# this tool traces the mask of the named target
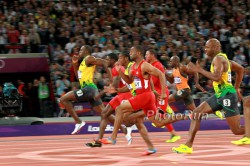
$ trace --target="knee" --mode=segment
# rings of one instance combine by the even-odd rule
[[[244,108],[249,107],[250,107],[250,96],[248,96],[243,99],[243,104]]]
[[[105,111],[104,109],[101,113],[101,117],[102,119],[106,119],[108,116],[106,109]]]

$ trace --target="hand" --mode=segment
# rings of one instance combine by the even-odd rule
[[[160,96],[158,92],[155,90],[153,90],[153,94],[154,93],[156,98],[158,98]]]
[[[78,64],[78,60],[79,56],[77,55],[73,55],[72,59],[72,63],[76,64],[77,62]]]
[[[115,67],[117,71],[121,70],[122,66],[119,62],[116,62],[115,65]]]
[[[238,98],[238,101],[242,101],[243,97],[239,88],[237,89],[236,90]]]
[[[205,90],[204,89],[201,85],[200,87],[200,84],[195,84],[195,87],[204,93],[207,91]]]
[[[167,97],[166,93],[162,93],[158,98],[160,100],[165,100],[166,96]]]
[[[193,64],[195,63],[189,62],[187,66],[188,66],[188,70],[192,72],[198,72],[200,68],[199,62],[197,59],[196,64],[197,65]]]
[[[117,92],[117,90],[115,89],[116,88],[111,85],[109,86],[104,86],[104,92],[108,94],[112,94]]]

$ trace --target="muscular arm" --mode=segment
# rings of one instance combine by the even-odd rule
[[[118,88],[119,83],[121,79],[119,76],[115,76],[113,79],[112,86],[116,88]]]
[[[164,74],[158,69],[154,67],[148,63],[143,63],[142,66],[142,70],[143,74],[145,72],[151,75],[158,77],[160,81],[162,93],[161,91],[162,96],[163,95],[165,94],[166,96],[166,80]]]
[[[214,66],[214,73],[207,71],[200,67],[199,66],[198,72],[208,78],[212,80],[213,81],[219,81],[221,78],[224,68],[223,61],[224,61],[224,57],[218,57],[220,56],[216,57],[215,58],[212,63]],[[199,61],[195,62],[198,63],[198,62]]]
[[[174,82],[174,78],[172,74],[171,75],[167,73],[165,73],[165,76],[168,82],[169,81],[172,85]]]
[[[239,89],[240,87],[240,85],[242,81],[244,73],[244,68],[239,64],[233,61],[229,61],[231,62],[231,70],[235,72],[236,72],[236,78],[235,83],[234,85],[235,89]]]
[[[94,65],[98,66],[102,66],[105,70],[108,75],[110,80],[112,81],[112,76],[111,72],[108,67],[106,60],[100,58],[96,58],[92,56],[89,56],[86,60],[86,65],[89,66]]]
[[[78,56],[74,55],[72,58],[72,64],[74,71],[75,75],[77,78],[78,80],[78,73],[77,72],[79,68],[80,64],[78,61]]]

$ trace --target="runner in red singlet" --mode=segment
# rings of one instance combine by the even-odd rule
[[[128,76],[123,73],[119,69],[119,73],[123,80],[130,84],[134,82],[136,90],[136,96],[133,97],[126,101],[116,108],[116,116],[114,128],[111,139],[109,139],[110,143],[115,144],[118,131],[121,124],[124,113],[128,112],[142,109],[149,120],[157,125],[161,126],[165,124],[173,122],[177,120],[169,119],[164,119],[161,121],[156,120],[155,117],[157,110],[155,103],[155,96],[152,91],[150,81],[151,77],[149,76],[153,75],[159,78],[162,90],[159,96],[159,100],[163,100],[167,97],[166,92],[166,82],[164,74],[159,70],[148,63],[144,59],[144,52],[141,46],[133,46],[130,51],[130,58],[135,62]],[[139,129],[139,131],[148,147],[148,149],[146,152],[147,155],[152,154],[157,152],[153,145],[149,139],[147,130],[145,126]]]
[[[165,70],[163,65],[157,60],[156,56],[156,52],[152,49],[151,49],[147,51],[145,56],[148,63],[149,63],[153,66],[160,70],[163,73],[165,73]],[[179,135],[177,135],[172,124],[170,123],[165,126],[167,129],[171,134],[171,138],[165,142],[175,142],[181,138]],[[167,96],[163,102],[161,102],[158,100],[156,100],[156,104],[157,108],[159,108],[163,111],[165,112],[167,108],[168,104],[169,91],[167,85],[166,87],[166,92]],[[161,87],[160,82],[158,77],[152,76],[152,79],[156,93],[160,94],[161,92]]]

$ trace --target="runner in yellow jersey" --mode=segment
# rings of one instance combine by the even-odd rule
[[[96,85],[94,84],[93,79],[96,66],[100,66],[104,67],[104,68],[108,74],[109,77],[112,81],[112,77],[109,69],[108,68],[107,63],[105,60],[91,56],[91,47],[87,45],[83,46],[82,46],[80,50],[78,55],[74,55],[72,58],[72,62],[74,69],[74,71],[79,80],[81,88],[77,90],[71,91],[66,94],[62,97],[61,96],[60,101],[65,107],[65,108],[71,116],[72,116],[76,123],[74,131],[70,134],[75,134],[79,132],[81,128],[85,125],[85,122],[81,120],[80,119],[74,110],[73,106],[72,101],[88,101],[91,105],[95,111],[101,113],[104,108],[103,104],[100,98],[96,100],[95,99],[96,96],[98,96],[98,90]]]
[[[193,149],[192,148],[193,143],[196,133],[200,127],[201,115],[209,113],[213,113],[214,111],[223,109],[225,113],[225,117],[230,128],[235,135],[241,135],[245,133],[245,129],[240,123],[240,114],[237,105],[238,100],[242,100],[242,96],[240,92],[240,84],[243,78],[244,68],[240,65],[233,61],[229,61],[226,54],[221,53],[221,45],[218,40],[213,38],[207,41],[205,47],[205,52],[208,57],[212,58],[211,72],[204,70],[197,62],[196,65],[191,62],[188,65],[189,70],[194,72],[198,72],[213,81],[213,85],[215,94],[205,101],[200,104],[193,112],[192,119],[189,131],[189,136],[186,144],[182,144],[178,147],[171,148],[173,151],[179,153],[192,153]],[[234,86],[232,84],[231,70],[232,71],[236,72],[236,78]],[[250,140],[249,135],[245,140]]]

